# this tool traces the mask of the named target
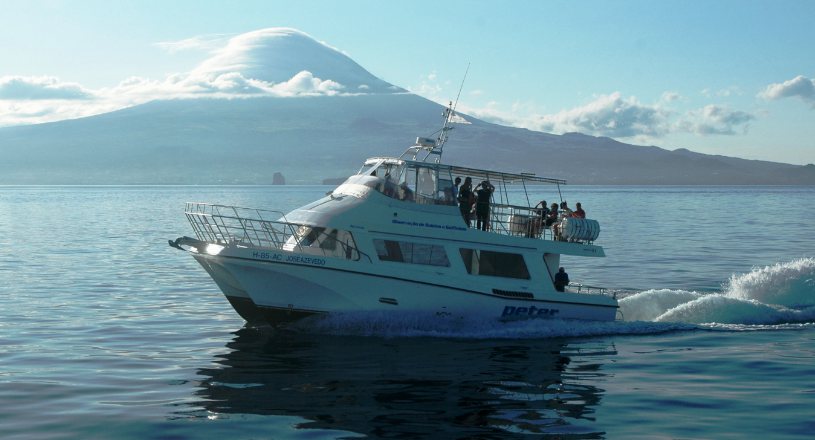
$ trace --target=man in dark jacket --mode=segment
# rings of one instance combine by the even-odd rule
[[[490,200],[495,188],[489,181],[485,180],[478,185],[474,191],[477,199],[476,206],[476,218],[477,222],[476,225],[477,229],[484,231],[488,230],[490,207]]]
[[[565,292],[565,286],[569,284],[570,280],[568,275],[563,267],[560,267],[558,271],[555,275],[554,280],[555,289],[559,292]]]

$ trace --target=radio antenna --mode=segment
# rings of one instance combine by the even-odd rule
[[[443,147],[448,138],[448,132],[453,129],[452,125],[455,112],[469,69],[470,64],[469,61],[456,98],[455,103],[451,102],[445,110],[443,114],[444,118],[444,123],[433,149],[428,154],[432,154],[436,155],[435,162],[439,163],[441,156]],[[426,155],[425,160],[428,159]]]
[[[466,69],[456,98],[455,103],[452,109],[454,112],[455,110],[458,102],[462,91],[463,90],[463,86],[467,76],[471,63],[469,61]]]

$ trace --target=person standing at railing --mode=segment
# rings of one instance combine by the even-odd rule
[[[452,199],[454,202],[458,200],[458,197],[459,187],[461,183],[461,179],[460,177],[456,177],[453,185],[451,188],[451,195]]]
[[[476,187],[475,192],[477,200],[476,203],[476,209],[477,229],[484,231],[488,230],[489,220],[490,200],[495,187],[487,180],[483,181]]]
[[[471,227],[471,211],[473,203],[472,181],[471,177],[466,177],[459,190],[458,199],[460,211],[465,222],[468,228]]]
[[[561,292],[565,292],[565,288],[570,282],[568,274],[565,271],[564,267],[560,267],[554,278],[554,284],[556,291]]]

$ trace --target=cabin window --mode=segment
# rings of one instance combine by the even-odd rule
[[[436,177],[434,169],[426,167],[421,167],[417,169],[417,193],[421,198],[418,200],[422,200],[426,203],[435,198],[436,188]]]
[[[450,180],[440,178],[438,182],[439,182],[439,187],[436,199],[436,204],[451,205],[456,205],[457,203],[453,194],[454,183]]]
[[[529,279],[530,277],[528,270],[522,255],[520,254],[461,248],[460,253],[468,273],[476,275],[482,275],[523,279]]]
[[[306,253],[346,259],[357,260],[360,258],[353,236],[351,232],[337,229],[301,225],[287,241],[283,247],[284,250],[305,252]]]
[[[442,246],[391,240],[374,239],[374,244],[378,256],[381,261],[403,262],[405,263],[436,266],[449,266],[449,261],[445,251]]]

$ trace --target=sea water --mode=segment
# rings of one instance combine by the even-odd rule
[[[563,197],[572,206],[578,201],[603,229],[597,242],[605,248],[607,258],[563,258],[572,280],[617,290],[624,321],[600,323],[535,320],[506,323],[350,314],[306,321],[285,332],[245,326],[204,271],[188,255],[169,247],[166,240],[193,234],[182,213],[185,201],[201,201],[286,211],[322,196],[330,186],[211,186],[0,186],[0,439],[141,438],[539,438],[812,438],[815,420],[815,187],[563,187]],[[531,200],[561,201],[552,188],[531,188]],[[526,197],[517,189],[511,190],[513,199]]]

